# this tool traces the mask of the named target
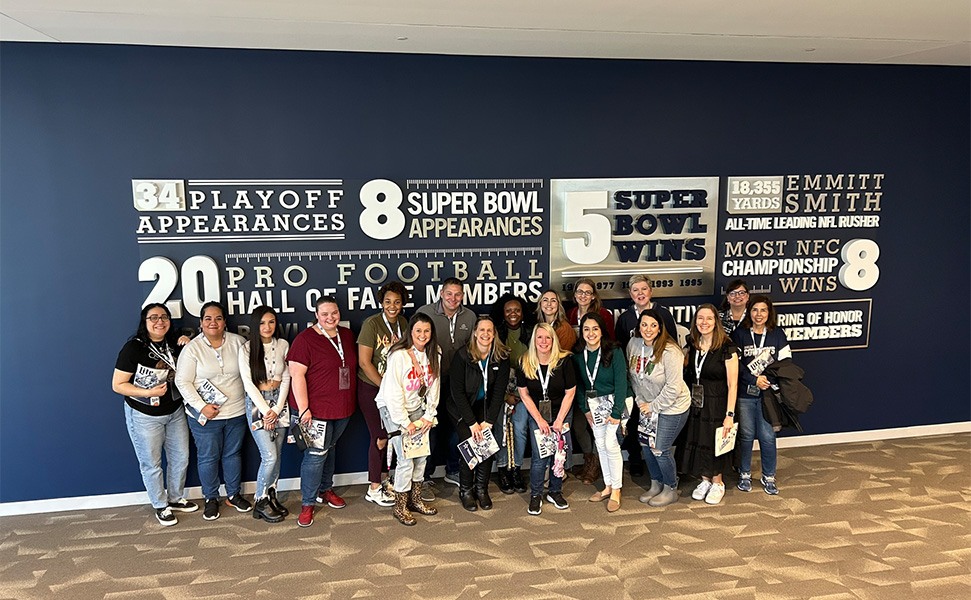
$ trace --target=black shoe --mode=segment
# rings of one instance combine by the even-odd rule
[[[270,502],[275,510],[284,517],[288,516],[289,512],[287,508],[278,500],[275,488],[271,487],[267,491]]]
[[[569,504],[563,496],[561,492],[551,492],[546,495],[547,501],[551,502],[557,509],[562,510],[569,508]]]
[[[177,518],[169,507],[160,508],[155,510],[157,521],[163,526],[171,526],[177,524]]]
[[[531,497],[528,509],[528,514],[533,515],[537,515],[541,514],[542,510],[542,496],[532,496]]]
[[[235,508],[239,512],[248,512],[252,510],[252,504],[243,498],[241,494],[237,493],[237,494],[226,499],[226,504]]]
[[[491,476],[491,460],[487,460],[476,467],[473,474],[474,478],[474,486],[475,496],[481,509],[484,510],[489,510],[494,506],[489,494],[489,487]]]
[[[219,508],[219,502],[218,498],[210,498],[205,500],[205,504],[203,518],[206,520],[214,520],[218,519],[220,515]]]
[[[523,493],[527,491],[527,487],[521,471],[519,468],[512,470],[512,480],[515,491],[519,493]]]
[[[284,520],[284,516],[278,512],[270,501],[268,497],[264,497],[256,502],[253,508],[253,515],[254,519],[262,519],[270,523],[277,523]]]
[[[629,466],[629,472],[632,477],[640,477],[644,475],[646,471],[646,463],[643,461],[639,461],[635,462],[631,462]]]
[[[459,491],[459,497],[462,505],[465,510],[472,512],[477,511],[476,497],[471,488],[466,489],[460,488]]]
[[[503,494],[513,494],[515,491],[515,487],[513,484],[511,471],[505,467],[499,467],[497,485]]]
[[[168,503],[168,508],[172,510],[172,511],[188,513],[194,512],[198,510],[198,505],[181,497],[178,501]]]

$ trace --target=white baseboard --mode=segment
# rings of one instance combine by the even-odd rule
[[[786,437],[779,437],[777,444],[779,448],[795,448],[869,441],[907,438],[971,432],[971,421],[964,422],[886,429]],[[35,514],[76,510],[110,508],[135,505],[148,505],[146,491],[114,494],[0,503],[0,517],[29,514]],[[336,487],[367,484],[367,472],[335,474],[334,481]],[[278,491],[299,490],[299,478],[289,478],[278,481]],[[191,499],[202,499],[201,487],[186,488],[186,496]],[[256,482],[243,482],[242,489],[244,494],[254,494]],[[438,467],[435,477],[444,477],[444,467]]]

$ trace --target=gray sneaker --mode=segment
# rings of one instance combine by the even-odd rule
[[[421,497],[423,501],[428,502],[433,502],[436,498],[435,492],[436,488],[436,484],[431,480],[427,480],[422,483],[421,492]]]

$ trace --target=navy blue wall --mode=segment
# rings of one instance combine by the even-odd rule
[[[881,223],[881,278],[875,289],[869,349],[804,353],[799,359],[810,374],[818,403],[803,421],[809,434],[965,421],[970,419],[967,352],[918,340],[968,339],[969,243],[971,180],[971,79],[968,68],[710,63],[454,57],[28,44],[4,44],[0,53],[0,412],[0,502],[142,490],[141,480],[125,429],[121,399],[109,390],[115,354],[134,328],[147,287],[137,283],[138,253],[130,210],[132,178],[394,178],[723,176],[737,174],[886,172],[887,177]],[[338,471],[364,471],[363,452],[339,452]],[[361,449],[365,430],[358,420],[342,446]],[[249,447],[248,480],[253,478],[257,454]],[[296,476],[295,456],[289,456],[283,476]]]

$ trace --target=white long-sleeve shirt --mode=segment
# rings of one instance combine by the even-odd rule
[[[422,368],[420,373],[414,367],[410,351],[401,349],[394,352],[388,358],[386,368],[379,391],[375,400],[378,408],[386,407],[393,422],[404,430],[411,421],[408,414],[422,409],[422,400],[418,393],[423,382],[422,376],[427,370],[427,361],[419,352]],[[427,376],[427,393],[422,417],[429,422],[435,419],[440,396],[440,378]]]
[[[205,407],[205,402],[196,389],[204,380],[209,380],[216,388],[226,396],[227,400],[219,409],[217,420],[228,419],[244,415],[245,411],[244,389],[239,368],[239,353],[246,340],[242,336],[226,332],[223,344],[217,349],[211,348],[203,334],[198,335],[184,347],[178,359],[175,382],[186,403],[199,412]]]
[[[239,354],[239,369],[245,391],[264,416],[272,409],[278,416],[286,405],[290,386],[290,376],[286,359],[290,347],[286,340],[274,338],[270,344],[264,344],[264,363],[267,375],[269,379],[281,382],[278,400],[274,406],[268,405],[253,378],[250,367],[250,343],[244,343]]]

